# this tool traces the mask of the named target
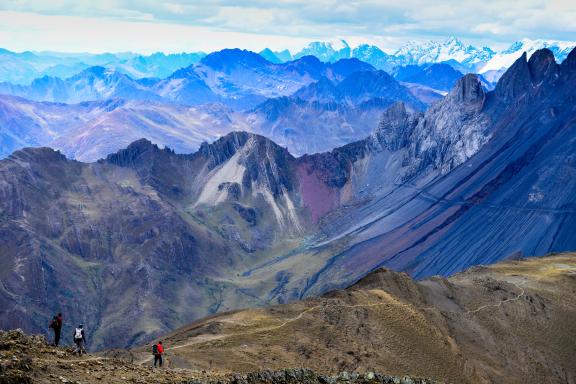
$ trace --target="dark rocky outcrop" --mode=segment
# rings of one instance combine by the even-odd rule
[[[497,83],[495,90],[495,95],[505,102],[510,102],[520,97],[523,93],[527,92],[531,83],[530,70],[528,66],[526,52],[520,57],[514,63],[504,74]]]
[[[533,84],[538,84],[546,78],[549,78],[558,74],[558,65],[556,62],[554,55],[550,50],[546,49],[542,49],[535,52],[530,58],[528,62],[528,66],[530,70],[531,77]]]

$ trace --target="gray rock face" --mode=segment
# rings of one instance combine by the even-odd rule
[[[485,93],[478,77],[472,74],[467,74],[458,80],[455,86],[451,91],[448,96],[452,101],[462,103],[465,107],[472,106],[481,109],[485,98]]]
[[[263,371],[251,373],[244,375],[235,375],[230,382],[232,384],[262,384],[266,383],[281,384],[338,384],[342,383],[359,384],[433,384],[437,381],[419,378],[403,377],[392,376],[369,372],[364,374],[342,372],[337,376],[330,376],[320,375],[308,369],[290,369],[279,371]]]
[[[447,173],[465,161],[477,152],[490,138],[489,125],[490,119],[484,110],[486,95],[477,76],[469,74],[461,78],[446,98],[433,105],[423,114],[408,113],[403,105],[398,103],[386,110],[383,115],[378,128],[375,132],[374,136],[384,147],[393,152],[404,149],[402,179],[407,180],[421,173],[439,169],[443,173]]]
[[[558,65],[555,60],[554,54],[549,49],[544,49],[538,51],[530,57],[528,62],[528,66],[530,70],[531,77],[533,84],[537,84],[544,80],[545,78],[555,76],[558,74]]]
[[[409,142],[409,139],[418,121],[418,114],[409,113],[406,109],[404,103],[398,102],[387,109],[382,115],[382,117],[378,127],[373,134],[375,141],[382,144],[387,149],[391,151],[396,151],[407,146]]]
[[[526,53],[516,61],[502,77],[496,88],[496,96],[507,102],[517,99],[523,94],[530,91],[532,88],[540,86],[545,78],[551,79],[558,76],[558,70],[559,66],[556,62],[553,53],[548,49],[542,49],[535,52],[527,62]],[[569,66],[570,60],[570,55],[566,60],[566,65]]]
[[[419,172],[428,168],[440,169],[442,173],[447,173],[475,154],[490,137],[489,126],[490,118],[483,109],[485,100],[485,95],[480,82],[476,75],[469,74],[461,78],[447,97],[431,107],[419,121],[412,134],[407,162],[414,162],[412,166],[413,172]]]

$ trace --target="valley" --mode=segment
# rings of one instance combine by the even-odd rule
[[[78,162],[50,148],[25,148],[0,161],[0,280],[1,328],[20,328],[37,332],[44,329],[51,312],[64,310],[72,321],[87,324],[92,349],[139,345],[193,320],[220,312],[279,303],[288,303],[346,287],[382,266],[407,273],[420,280],[434,275],[448,276],[478,265],[526,255],[535,256],[574,250],[575,195],[573,149],[576,105],[571,85],[576,81],[576,50],[560,65],[549,50],[539,50],[529,58],[521,56],[501,78],[494,91],[486,91],[477,75],[464,75],[447,95],[422,113],[399,101],[386,108],[376,128],[366,138],[326,152],[298,157],[266,137],[247,132],[231,132],[189,154],[180,154],[142,139],[93,163]],[[343,93],[363,98],[365,85]]]
[[[42,336],[27,336],[19,330],[0,333],[0,370],[2,382],[83,383],[109,382],[208,383],[356,383],[360,384],[395,383],[405,384],[458,383],[521,383],[530,382],[571,383],[576,380],[576,366],[574,362],[576,328],[572,319],[576,310],[576,254],[567,253],[498,263],[490,266],[477,266],[448,278],[436,277],[415,281],[406,274],[379,268],[345,289],[329,292],[321,296],[287,304],[228,312],[202,319],[160,337],[165,347],[165,368],[151,368],[151,343],[128,350],[106,350],[82,357],[72,356],[70,347],[50,347]]]

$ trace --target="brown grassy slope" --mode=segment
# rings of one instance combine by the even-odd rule
[[[408,275],[382,270],[372,273],[348,289],[333,292],[320,298],[260,309],[251,309],[217,316],[199,321],[163,337],[170,366],[231,371],[247,371],[293,367],[307,367],[323,373],[373,370],[398,375],[412,375],[459,383],[576,383],[576,254],[563,254],[474,268],[448,279],[436,278],[415,282]],[[139,362],[148,362],[150,345],[134,351]]]

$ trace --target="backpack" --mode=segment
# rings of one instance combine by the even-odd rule
[[[82,333],[82,329],[78,328],[75,329],[74,339],[79,340],[77,339],[81,339],[83,338]]]
[[[155,343],[152,348],[152,353],[155,355],[159,354],[158,353],[158,347]]]

